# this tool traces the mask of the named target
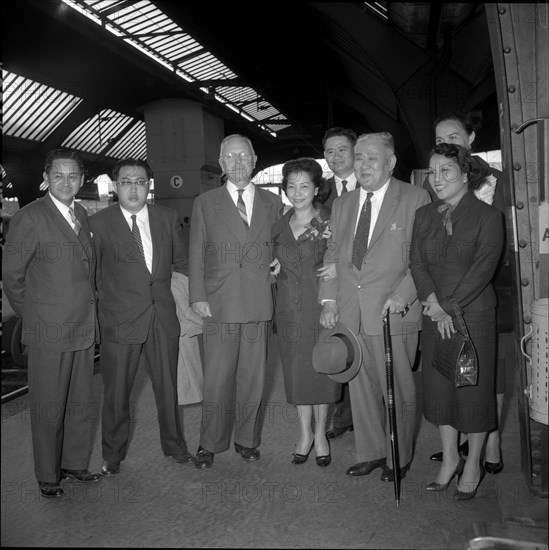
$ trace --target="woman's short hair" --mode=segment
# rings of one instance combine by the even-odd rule
[[[320,164],[315,159],[306,157],[295,159],[284,163],[282,170],[282,180],[281,187],[286,194],[290,175],[295,173],[306,172],[310,177],[315,188],[318,188],[318,192],[313,201],[314,205],[318,202],[323,202],[327,197],[330,189],[323,175],[323,170]]]
[[[481,185],[488,174],[483,166],[475,160],[468,149],[460,145],[444,143],[440,143],[434,147],[430,155],[431,158],[434,154],[442,155],[448,158],[455,160],[462,173],[467,173],[468,185],[471,190],[477,189]]]

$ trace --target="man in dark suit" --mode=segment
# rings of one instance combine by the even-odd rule
[[[170,286],[172,269],[187,275],[187,258],[182,231],[176,210],[146,203],[152,172],[147,163],[133,159],[126,159],[118,162],[114,169],[118,203],[97,213],[90,218],[98,257],[97,279],[99,295],[98,313],[101,332],[101,369],[104,385],[104,399],[102,417],[102,431],[103,473],[107,475],[118,474],[122,460],[126,457],[129,440],[130,422],[130,395],[140,359],[144,358],[148,374],[151,380],[157,406],[161,445],[163,453],[182,463],[192,462],[192,456],[187,451],[180,424],[177,394],[177,364],[180,327]]]
[[[391,177],[396,161],[392,134],[382,133],[360,135],[355,148],[355,172],[360,188],[335,201],[331,218],[332,241],[324,262],[335,264],[335,278],[321,278],[319,295],[323,305],[321,325],[330,328],[340,321],[363,339],[364,351],[362,367],[356,377],[349,382],[354,425],[357,463],[345,472],[352,476],[368,475],[374,468],[383,467],[382,481],[394,480],[394,466],[387,465],[387,457],[391,457],[384,402],[387,400],[382,316],[386,312],[397,314],[408,311],[405,317],[393,315],[391,320],[397,429],[400,452],[400,478],[404,477],[412,461],[416,398],[412,369],[421,321],[422,310],[409,269],[409,248],[416,209],[430,202],[428,193],[422,189]]]
[[[4,289],[12,307],[23,322],[22,339],[28,350],[28,384],[35,471],[41,493],[45,497],[59,497],[64,493],[59,481],[65,478],[87,483],[98,481],[102,475],[87,471],[92,427],[89,416],[93,406],[92,383],[96,334],[96,317],[95,256],[85,209],[73,200],[84,181],[84,166],[76,152],[66,149],[50,150],[46,159],[43,176],[49,187],[47,194],[16,213],[12,219],[4,248]]]
[[[358,184],[354,172],[354,148],[357,138],[356,133],[352,130],[340,127],[335,127],[327,130],[322,141],[324,149],[324,157],[334,175],[326,181],[330,184],[330,193],[324,204],[331,209],[335,199],[343,194],[354,190]],[[347,431],[353,431],[353,424],[349,388],[346,382],[342,387],[341,399],[335,404],[332,419],[332,426],[326,433],[327,439],[334,439],[340,437]]]
[[[257,188],[250,182],[257,158],[249,139],[240,135],[232,135],[225,138],[221,145],[219,162],[228,179],[222,187],[207,192],[196,198],[191,219],[189,295],[194,311],[204,318],[203,336],[205,357],[202,418],[200,443],[195,460],[196,468],[208,468],[212,466],[215,453],[223,452],[229,447],[233,428],[233,415],[235,424],[234,449],[246,461],[258,460],[261,454],[257,448],[260,442],[258,419],[264,384],[268,322],[272,317],[273,310],[270,273],[271,251],[271,226],[280,215],[282,204],[280,198],[269,191]]]

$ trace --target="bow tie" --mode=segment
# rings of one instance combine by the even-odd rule
[[[442,221],[442,225],[446,228],[447,235],[453,235],[453,230],[451,218],[451,214],[455,209],[456,205],[452,205],[446,202],[436,207],[439,213],[443,214]]]

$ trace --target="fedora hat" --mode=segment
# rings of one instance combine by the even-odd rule
[[[320,332],[318,341],[313,349],[312,361],[314,369],[319,373],[326,374],[333,380],[340,383],[346,383],[353,379],[359,371],[362,360],[362,350],[358,337],[348,328],[343,323],[338,323],[334,328],[328,329],[324,329]]]

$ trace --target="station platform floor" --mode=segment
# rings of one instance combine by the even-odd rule
[[[502,442],[504,469],[499,475],[486,475],[473,501],[454,502],[455,481],[443,494],[427,494],[424,487],[434,479],[439,466],[428,457],[440,448],[438,429],[424,420],[418,410],[418,432],[414,459],[410,471],[402,482],[400,507],[395,504],[393,484],[380,481],[380,468],[365,477],[351,478],[344,471],[355,462],[353,432],[331,442],[332,462],[328,468],[317,468],[313,451],[307,463],[298,466],[290,464],[298,430],[296,409],[286,402],[275,336],[270,344],[267,380],[264,397],[261,460],[246,464],[232,449],[216,455],[212,470],[199,470],[164,457],[160,448],[155,404],[149,379],[141,366],[133,392],[134,409],[131,444],[120,474],[89,485],[63,481],[65,493],[59,500],[42,498],[34,476],[29,416],[26,395],[2,405],[2,489],[1,546],[74,547],[298,548],[547,548],[547,499],[532,495],[521,472],[519,425],[512,372],[505,405]],[[102,394],[101,375],[94,375],[94,407],[90,407],[90,421],[94,423],[94,438],[89,469],[97,472],[101,466],[100,413]],[[180,407],[187,447],[194,453],[198,445],[201,404]],[[417,391],[421,394],[420,372],[415,372]]]

